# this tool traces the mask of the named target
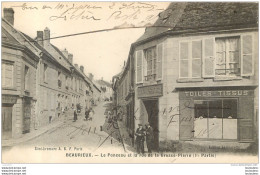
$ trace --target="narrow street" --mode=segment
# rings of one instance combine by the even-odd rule
[[[106,107],[106,102],[102,102],[94,107],[94,113],[92,121],[86,121],[83,114],[79,115],[76,122],[73,121],[73,115],[71,114],[64,117],[64,122],[59,127],[53,128],[49,130],[45,133],[29,141],[10,147],[4,147],[2,153],[3,155],[11,153],[14,150],[26,149],[30,149],[34,150],[36,146],[39,148],[46,147],[74,147],[81,148],[86,152],[97,152],[107,150],[110,152],[125,153],[130,151],[126,149],[128,147],[117,140],[111,137],[113,133],[114,134],[118,133],[118,128],[117,130],[113,127],[109,127],[115,129],[113,132],[110,128],[110,135],[106,132],[101,130],[101,126],[108,126],[108,124],[105,124],[106,120],[106,116],[104,114]]]

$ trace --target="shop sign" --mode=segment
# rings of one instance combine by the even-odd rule
[[[3,95],[2,96],[2,103],[6,103],[15,104],[17,101],[17,96]]]
[[[180,98],[183,97],[183,98],[198,97],[232,97],[230,96],[235,97],[252,96],[254,95],[254,91],[252,90],[219,90],[215,91],[186,91],[180,92]]]
[[[138,87],[137,92],[137,97],[140,98],[151,97],[155,97],[162,96],[163,94],[163,88],[162,84],[156,84],[158,85],[154,85],[148,86]]]

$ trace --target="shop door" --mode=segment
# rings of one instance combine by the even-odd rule
[[[31,122],[30,124],[31,118],[31,104],[30,99],[25,99],[24,102],[24,122],[23,120],[24,124],[23,133],[27,133],[30,132],[30,126]]]
[[[158,151],[159,145],[159,128],[158,111],[159,113],[158,104],[158,100],[146,100],[148,101],[144,101],[144,103],[148,116],[148,122],[149,122],[151,127],[153,128],[154,138],[154,150],[157,151]]]
[[[12,138],[12,106],[10,105],[3,105],[2,108],[2,137],[4,140]]]

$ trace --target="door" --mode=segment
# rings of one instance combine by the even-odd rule
[[[3,105],[2,108],[2,139],[4,139],[4,140],[12,138],[12,105]]]
[[[144,101],[144,103],[148,116],[148,121],[150,125],[153,129],[154,137],[154,150],[157,151],[158,151],[159,145],[159,128],[158,111],[159,113],[158,104],[158,100],[146,100],[148,101]]]

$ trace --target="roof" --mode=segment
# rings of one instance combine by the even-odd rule
[[[166,10],[162,12],[158,15],[158,20],[154,23],[153,27],[146,28],[145,32],[136,42],[142,41],[154,36],[170,31],[194,30],[213,28],[216,29],[233,29],[253,27],[258,27],[258,3],[256,2],[247,3],[243,2],[205,2],[172,2]]]
[[[96,80],[96,84],[97,83],[102,86],[106,86],[111,88],[112,86],[109,82],[102,80]]]

